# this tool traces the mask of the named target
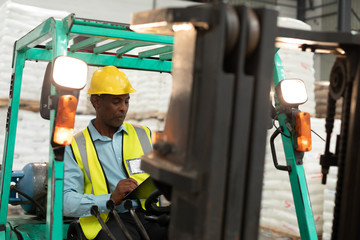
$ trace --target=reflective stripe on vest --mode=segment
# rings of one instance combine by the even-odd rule
[[[74,136],[74,140],[71,145],[76,160],[85,177],[84,182],[84,193],[97,195],[109,193],[105,176],[100,163],[90,134],[88,129],[84,129],[83,131]],[[152,149],[150,137],[150,130],[141,126],[135,126],[124,122],[124,125],[128,134],[123,133],[123,163],[128,175],[136,180],[139,184],[149,176],[148,174],[137,170],[137,162],[144,153],[150,153]],[[88,217],[82,217],[78,219],[85,235],[89,239],[94,239],[102,228],[98,221],[93,215]],[[102,213],[101,216],[107,222],[108,213]]]
[[[92,182],[90,173],[89,164],[87,158],[86,149],[85,138],[84,133],[80,132],[79,133],[75,135],[76,142],[79,149],[80,159],[84,159],[84,161],[82,161],[83,167],[83,168],[90,183]],[[94,194],[93,188],[91,188],[91,194]]]
[[[143,150],[144,154],[150,153],[152,151],[152,147],[150,142],[149,141],[149,137],[148,137],[146,132],[144,128],[140,126],[133,125],[133,126],[135,130]]]

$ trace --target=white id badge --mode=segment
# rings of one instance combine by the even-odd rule
[[[141,170],[140,166],[141,162],[141,159],[139,158],[135,158],[137,159],[132,159],[126,160],[128,168],[130,175],[142,173],[143,173],[145,172]]]

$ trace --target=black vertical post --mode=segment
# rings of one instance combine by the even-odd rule
[[[339,0],[338,3],[338,31],[340,31],[347,32],[351,30],[351,0]]]
[[[348,115],[342,116],[342,124],[348,124],[341,129],[346,129],[347,131],[342,131],[342,141],[346,141],[344,149],[344,156],[339,160],[343,161],[339,167],[339,173],[341,173],[341,181],[338,179],[336,191],[336,205],[334,211],[334,218],[333,225],[332,240],[345,239],[360,239],[360,232],[358,227],[360,220],[360,208],[359,204],[360,198],[360,128],[358,127],[360,119],[360,59],[357,53],[360,49],[359,47],[352,47],[346,50],[349,61],[349,75],[351,83],[347,88],[352,93],[347,107],[349,108]]]
[[[305,21],[305,15],[306,9],[305,9],[306,7],[305,0],[298,0],[297,3],[297,19],[303,21]]]

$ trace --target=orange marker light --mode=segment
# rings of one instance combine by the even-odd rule
[[[56,143],[60,145],[66,145],[71,144],[73,137],[74,131],[75,113],[76,115],[77,102],[78,102],[77,98],[71,95],[64,95],[60,97],[57,112],[56,121],[53,140]]]
[[[159,139],[162,137],[160,136],[164,133],[161,131],[152,131],[152,143],[154,144],[159,141]]]
[[[158,138],[158,132],[156,131],[152,131],[152,144],[155,144],[157,142]]]
[[[297,135],[297,146],[296,150],[298,151],[305,152],[310,151],[312,148],[311,131],[310,118],[310,114],[306,112],[298,112],[295,114],[296,118],[296,124],[295,128]]]

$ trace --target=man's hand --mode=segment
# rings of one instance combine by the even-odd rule
[[[111,194],[110,199],[114,201],[115,202],[115,206],[116,205],[122,204],[121,203],[126,194],[134,190],[138,185],[137,181],[131,178],[127,178],[120,181],[118,183],[113,193]]]

